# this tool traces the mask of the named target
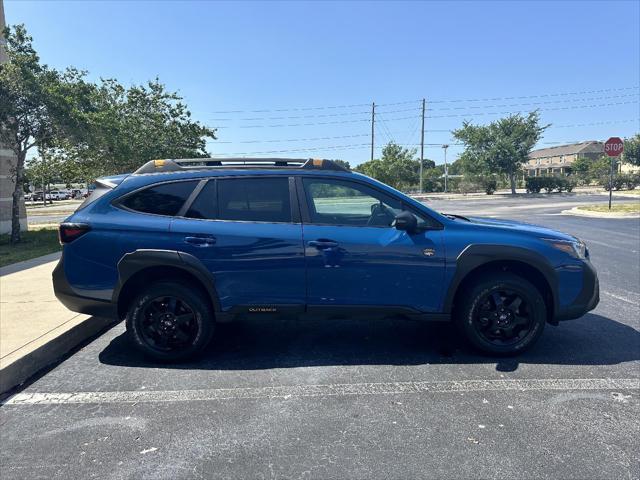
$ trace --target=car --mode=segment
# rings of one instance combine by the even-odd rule
[[[42,191],[37,191],[33,193],[32,197],[32,201],[43,201],[46,197],[46,200],[50,202],[52,201],[52,197],[50,193],[48,192],[44,195]]]
[[[50,192],[49,193],[49,194],[52,200],[57,200],[55,201],[63,200],[67,199],[67,193],[64,191],[55,190]]]
[[[423,321],[453,322],[462,336],[475,348],[489,355],[514,355],[531,348],[540,337],[546,324],[581,317],[599,303],[598,277],[582,240],[547,228],[511,221],[441,214],[387,185],[328,160],[252,159],[151,160],[132,174],[99,178],[90,197],[58,227],[63,253],[52,275],[56,297],[74,312],[124,319],[132,342],[148,356],[161,361],[180,361],[201,353],[214,335],[216,324],[250,316],[347,317],[399,317]]]
[[[86,189],[74,189],[72,190],[71,191],[71,198],[76,199],[86,198],[87,194]]]

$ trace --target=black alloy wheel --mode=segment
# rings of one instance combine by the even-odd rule
[[[126,317],[127,330],[138,349],[155,360],[166,361],[179,361],[194,357],[203,350],[212,338],[214,327],[214,317],[211,303],[204,292],[196,286],[167,281],[163,281],[151,285],[137,296],[131,304]]]
[[[547,320],[547,308],[543,297],[537,287],[520,276],[507,272],[495,272],[478,278],[464,288],[465,295],[455,307],[455,321],[459,330],[475,348],[491,355],[513,355],[523,352],[532,346],[538,340],[542,333]]]
[[[192,344],[198,334],[198,327],[193,309],[185,301],[174,296],[162,296],[149,301],[144,308],[142,315],[140,332],[142,337],[152,348],[162,351],[180,350],[186,348]]]
[[[484,296],[474,314],[473,324],[477,332],[485,341],[497,345],[509,345],[518,343],[530,332],[533,324],[529,307],[525,299],[516,291],[505,288],[498,288]]]

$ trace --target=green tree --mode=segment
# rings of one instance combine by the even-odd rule
[[[584,179],[588,178],[590,174],[590,171],[594,162],[594,160],[584,156],[579,156],[571,165],[572,174],[576,175]]]
[[[177,93],[168,91],[157,79],[144,85],[135,85],[127,89],[114,79],[108,79],[93,87],[85,94],[90,106],[80,114],[83,124],[87,125],[87,133],[82,140],[73,142],[65,141],[52,145],[48,154],[67,163],[70,170],[75,170],[79,176],[89,180],[105,174],[125,173],[135,170],[148,160],[159,158],[197,158],[209,156],[206,147],[206,138],[215,139],[215,130],[202,125],[191,118],[191,114]]]
[[[420,160],[415,158],[416,154],[416,149],[407,149],[393,142],[389,142],[382,150],[382,158],[366,162],[357,167],[357,171],[365,174],[399,189],[405,189],[419,184],[419,174]],[[434,164],[431,160],[424,160],[424,167],[429,168]]]
[[[611,167],[611,157],[605,156],[607,155],[603,155],[598,158],[590,161],[588,171],[588,179],[596,179],[600,180],[609,175]],[[606,182],[610,181],[607,177]],[[614,158],[614,162],[616,161]]]
[[[75,96],[78,90],[78,85],[83,83],[83,73],[70,69],[62,73],[43,65],[32,45],[32,39],[22,24],[11,28],[6,28],[2,33],[6,40],[6,50],[8,61],[0,66],[0,136],[3,143],[9,146],[17,155],[17,162],[12,175],[15,180],[15,188],[13,192],[11,242],[16,243],[20,241],[19,205],[23,190],[25,160],[29,151],[34,148],[43,148],[62,138],[70,139],[80,134],[83,129],[73,113],[81,108],[81,99]]]
[[[352,169],[351,168],[350,163],[347,161],[336,159],[337,160],[333,160],[333,162],[339,165],[340,165],[348,170]]]
[[[624,139],[624,148],[623,153],[621,158],[622,162],[636,166],[640,166],[640,133],[638,133],[633,136],[629,138]]]
[[[507,175],[510,181],[512,194],[516,194],[516,177],[521,167],[528,159],[528,154],[541,137],[543,132],[549,125],[539,126],[539,113],[535,111],[525,116],[518,114],[511,115],[493,122],[488,125],[475,125],[465,121],[460,129],[453,131],[453,137],[465,144],[465,150],[459,158],[466,172],[477,174],[499,173]]]

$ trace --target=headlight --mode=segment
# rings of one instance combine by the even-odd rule
[[[587,251],[585,243],[581,241],[568,241],[552,239],[545,239],[551,246],[568,254],[575,258],[582,259],[587,258]]]

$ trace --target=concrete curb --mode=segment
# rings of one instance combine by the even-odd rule
[[[570,215],[586,217],[597,218],[624,219],[635,219],[640,218],[640,214],[629,214],[614,212],[610,213],[602,212],[579,210],[578,207],[574,207],[568,210],[564,210],[560,213],[567,215]]]
[[[42,345],[13,361],[0,369],[0,395],[22,384],[41,370],[53,364],[74,348],[118,322],[113,319],[90,317],[81,321],[60,334],[52,334],[50,339],[45,339]]]

